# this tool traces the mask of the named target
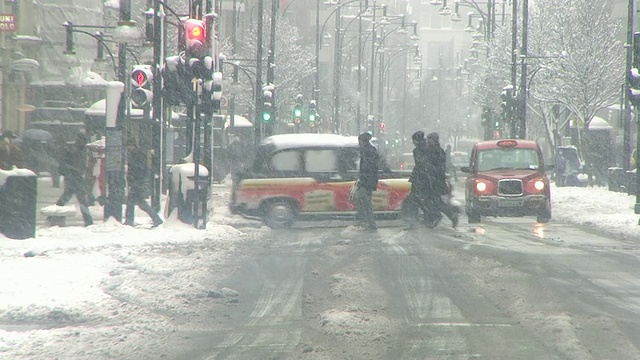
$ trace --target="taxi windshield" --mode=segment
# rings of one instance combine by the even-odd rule
[[[540,162],[537,151],[534,149],[516,148],[497,148],[480,151],[478,155],[478,171],[511,170],[536,170],[540,168]]]

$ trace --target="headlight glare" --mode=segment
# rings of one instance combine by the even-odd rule
[[[482,192],[486,191],[487,187],[487,184],[484,182],[477,182],[476,185],[476,189],[478,192]]]
[[[534,186],[536,190],[540,191],[544,189],[545,188],[545,184],[544,181],[540,180],[536,180],[534,183]]]

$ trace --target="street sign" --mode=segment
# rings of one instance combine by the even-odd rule
[[[14,32],[17,30],[16,17],[14,14],[0,14],[0,32]]]

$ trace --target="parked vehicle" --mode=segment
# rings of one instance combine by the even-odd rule
[[[401,161],[399,167],[400,170],[404,170],[411,171],[415,165],[415,163],[413,153],[404,153],[403,152]]]
[[[557,148],[555,158],[555,182],[558,187],[567,186],[586,186],[589,177],[585,174],[584,166],[584,162],[580,157],[577,148],[574,146],[561,146]]]
[[[230,207],[232,212],[246,217],[262,219],[269,227],[278,228],[291,226],[297,219],[325,219],[345,217],[353,217],[355,213],[355,206],[349,199],[350,189],[358,178],[360,150],[356,136],[347,137],[329,134],[284,134],[268,137],[259,145],[253,165],[248,169],[238,174],[238,180],[234,181]],[[396,217],[400,215],[406,198],[410,190],[409,171],[390,171],[381,158],[380,177],[377,189],[373,194],[373,206],[376,217]]]
[[[451,157],[452,163],[456,170],[457,171],[461,171],[462,166],[468,166],[469,164],[469,154],[468,152],[460,151],[454,151],[452,152],[451,153]]]
[[[553,169],[553,165],[545,166],[541,150],[536,142],[529,140],[519,140],[508,139],[484,141],[480,142],[474,145],[471,153],[470,166],[463,167],[462,171],[469,174],[465,183],[466,212],[469,223],[477,223],[481,221],[481,216],[497,216],[511,217],[536,216],[537,222],[546,223],[551,219],[551,197],[548,177],[544,171]]]

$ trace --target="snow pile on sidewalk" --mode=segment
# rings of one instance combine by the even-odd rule
[[[131,228],[112,220],[87,227],[50,228],[39,230],[37,238],[22,241],[1,239],[0,252],[0,358],[23,359],[77,358],[95,359],[140,358],[135,355],[162,353],[163,340],[170,336],[173,329],[165,315],[184,315],[201,304],[206,305],[208,288],[201,280],[213,278],[212,266],[233,257],[247,246],[255,246],[266,230],[262,228],[238,230],[230,226],[209,223],[206,230],[197,230],[190,226],[170,220],[156,229]]]
[[[640,239],[640,227],[638,223],[640,215],[633,214],[636,200],[636,196],[630,196],[625,193],[610,192],[607,187],[557,187],[553,186],[551,190],[553,222],[564,222],[583,225],[620,235],[626,238]]]

